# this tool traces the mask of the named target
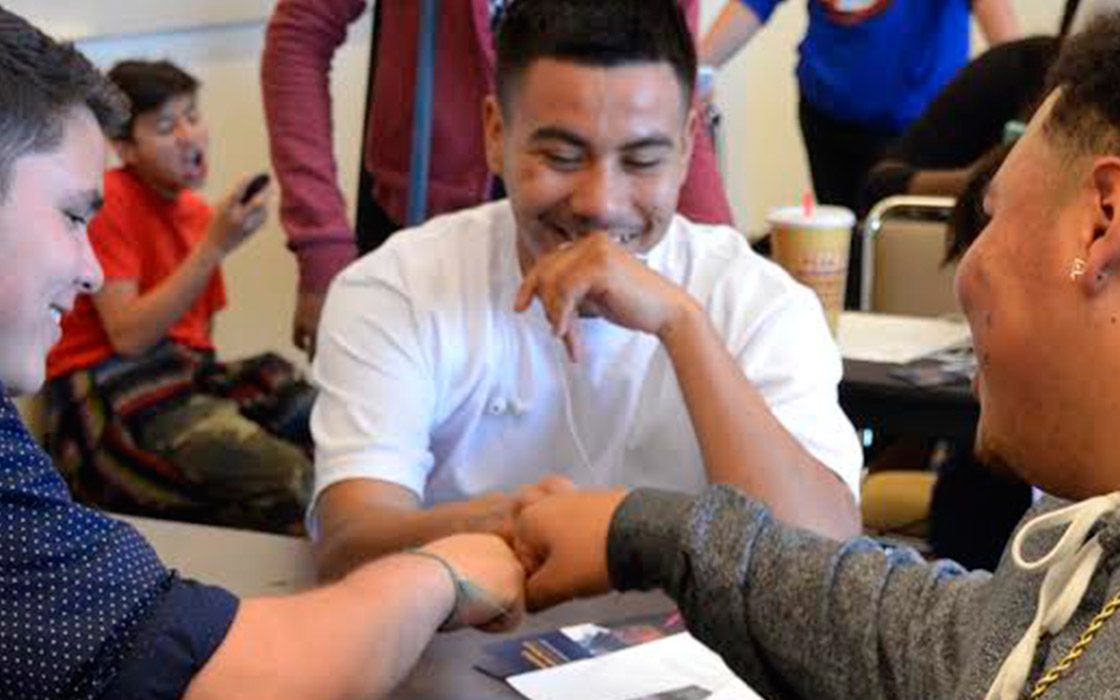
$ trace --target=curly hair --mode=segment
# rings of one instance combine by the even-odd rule
[[[1056,90],[1060,93],[1045,125],[1046,133],[1071,150],[1073,155],[1104,154],[1120,154],[1120,11],[1099,15],[1084,31],[1067,39],[1048,77],[1048,94]]]
[[[6,199],[15,162],[24,155],[49,151],[58,147],[63,138],[66,119],[77,108],[88,108],[105,131],[118,130],[128,115],[128,100],[71,44],[57,42],[14,13],[0,7],[0,146],[0,201]]]

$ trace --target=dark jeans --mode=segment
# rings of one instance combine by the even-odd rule
[[[871,129],[861,125],[839,121],[820,111],[802,99],[799,106],[799,121],[809,160],[815,196],[820,203],[839,205],[855,210],[860,189],[868,172],[881,156],[885,148],[898,134]]]
[[[838,205],[856,211],[860,191],[867,174],[883,153],[886,147],[897,135],[834,119],[801,99],[799,106],[799,121],[809,161],[814,191],[817,201],[823,204]],[[857,235],[853,235],[848,279],[845,297],[845,308],[857,308],[859,301],[859,264],[861,249]]]
[[[355,232],[359,256],[364,255],[380,246],[394,233],[402,227],[400,223],[393,220],[372,196],[373,186],[373,179],[363,166],[360,175]]]

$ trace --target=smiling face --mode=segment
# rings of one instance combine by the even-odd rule
[[[636,253],[649,250],[663,237],[672,218],[691,153],[694,116],[686,104],[678,78],[668,63],[635,63],[608,68],[552,59],[539,59],[526,70],[507,99],[504,111],[495,99],[487,99],[485,114],[488,164],[493,171],[503,177],[517,223],[519,259],[526,270],[537,258],[561,245],[600,231]]]
[[[170,98],[158,108],[138,114],[134,120],[130,138],[114,142],[120,158],[150,186],[166,196],[173,197],[185,189],[197,189],[205,184],[207,172],[208,129],[200,114],[194,93],[183,93]]]
[[[1099,468],[1105,462],[1103,444],[1116,430],[1110,426],[1120,407],[1119,386],[1110,380],[1120,343],[1120,301],[1113,272],[1119,231],[1114,216],[1120,203],[1120,159],[1067,156],[1043,125],[1056,101],[1053,94],[1044,104],[992,182],[984,202],[990,221],[959,265],[956,293],[971,325],[979,367],[975,388],[982,407],[978,436],[978,453],[984,461],[1005,465],[1051,493],[1077,499],[1109,489],[1100,481]],[[1085,275],[1074,273],[1074,260],[1086,261]]]
[[[7,197],[0,205],[0,260],[5,261],[5,271],[0,279],[0,381],[10,394],[36,392],[43,380],[46,354],[59,338],[61,314],[72,307],[77,294],[95,290],[102,282],[102,272],[86,236],[86,225],[98,207],[106,152],[100,128],[88,109],[76,108],[65,120],[63,141],[54,151],[26,154],[14,162]]]

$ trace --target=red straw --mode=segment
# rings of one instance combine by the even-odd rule
[[[808,218],[813,217],[815,210],[815,200],[811,190],[806,190],[803,195],[802,202],[802,207],[804,215]]]

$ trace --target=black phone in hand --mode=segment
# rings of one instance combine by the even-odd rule
[[[239,200],[239,204],[244,205],[248,203],[254,197],[269,183],[271,178],[268,173],[260,173],[253,178],[248,185]]]

